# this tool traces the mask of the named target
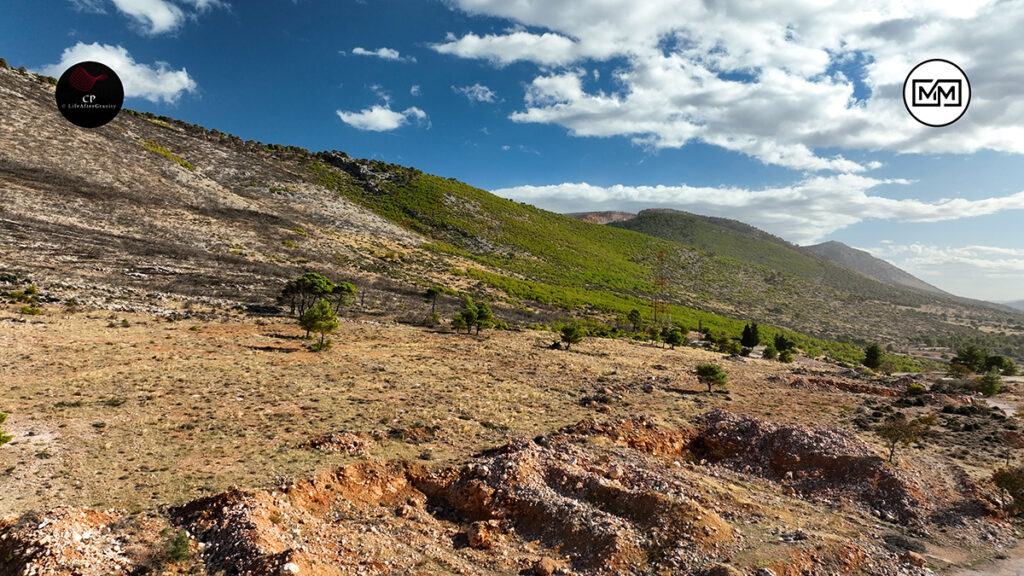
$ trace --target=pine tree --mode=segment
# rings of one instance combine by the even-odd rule
[[[325,345],[325,338],[327,334],[333,332],[340,325],[331,303],[325,299],[320,299],[301,316],[299,321],[301,326],[307,331],[307,337],[310,332],[315,332],[321,335],[319,344],[313,346],[313,350],[316,351],[324,350],[329,343]]]
[[[642,315],[638,309],[632,309],[628,314],[627,319],[632,325],[632,331],[635,332],[638,330],[642,321]]]
[[[715,364],[703,364],[696,367],[697,376],[699,381],[707,386],[708,391],[710,394],[713,385],[720,386],[724,386],[727,382],[727,375],[721,367]]]
[[[493,312],[490,307],[486,302],[481,302],[476,305],[476,320],[475,324],[476,328],[476,333],[479,334],[480,330],[493,327],[494,323],[494,319]]]
[[[748,348],[754,348],[760,344],[760,336],[758,327],[756,323],[748,324],[744,327],[741,338],[741,346]]]
[[[561,331],[561,339],[566,344],[565,349],[569,350],[572,344],[576,344],[582,341],[586,334],[586,330],[577,323],[572,323],[564,326]]]
[[[883,360],[884,354],[881,347],[877,343],[873,343],[865,348],[865,358],[862,363],[865,366],[873,370],[878,369],[881,365]]]
[[[670,331],[665,341],[673,350],[677,345],[682,345],[685,340],[682,330],[675,328]]]

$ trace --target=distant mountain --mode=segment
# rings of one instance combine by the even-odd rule
[[[567,213],[564,215],[582,221],[598,224],[607,224],[627,220],[634,218],[636,214],[626,212],[608,211],[601,211],[597,212],[587,212]]]
[[[902,286],[936,294],[949,295],[948,293],[919,279],[891,264],[875,257],[865,251],[853,248],[840,242],[831,241],[823,243],[804,247],[804,249],[824,257],[840,265],[890,285]]]
[[[1015,309],[1022,310],[1024,310],[1024,300],[1021,300],[1017,301],[1004,303],[1005,305]]]

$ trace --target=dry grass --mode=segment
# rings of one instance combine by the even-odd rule
[[[297,447],[311,436],[337,430],[364,432],[379,438],[372,454],[384,458],[430,459],[451,463],[517,436],[531,437],[592,416],[611,417],[642,413],[680,424],[696,414],[721,406],[774,419],[820,423],[838,414],[843,404],[763,383],[766,375],[792,368],[768,362],[723,363],[730,376],[730,394],[704,394],[690,371],[697,363],[721,360],[721,355],[689,349],[667,350],[630,342],[589,339],[572,352],[546,350],[553,336],[542,332],[490,332],[479,338],[431,331],[416,327],[348,321],[336,332],[332,351],[318,354],[307,351],[300,328],[284,318],[260,325],[250,320],[168,322],[154,317],[81,313],[68,316],[53,307],[23,323],[11,322],[17,312],[9,306],[0,318],[0,376],[5,384],[2,410],[11,414],[8,426],[16,440],[4,449],[4,470],[0,469],[0,509],[16,512],[65,504],[146,509],[219,491],[232,484],[257,486],[347,462],[348,456],[322,454]],[[622,398],[586,407],[581,400],[607,390]],[[435,431],[425,440],[410,439],[396,431],[421,427]],[[651,393],[642,390],[652,377],[663,379]]]

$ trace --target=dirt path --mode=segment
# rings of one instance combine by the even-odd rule
[[[1020,543],[1015,547],[1007,552],[1008,558],[990,563],[980,565],[970,569],[961,569],[946,573],[947,576],[1024,576],[1024,543]]]

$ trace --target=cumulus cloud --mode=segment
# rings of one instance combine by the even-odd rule
[[[501,67],[517,61],[535,63],[539,70],[527,87],[522,109],[512,114],[513,121],[559,125],[578,136],[623,137],[652,148],[677,148],[696,140],[756,158],[764,163],[804,171],[863,172],[877,167],[877,163],[860,163],[823,150],[889,150],[901,153],[971,153],[982,149],[1024,154],[1024,107],[1017,96],[1024,91],[1024,59],[1018,49],[1020,29],[1024,28],[1024,3],[989,0],[953,4],[925,1],[843,0],[821,3],[769,0],[752,4],[735,0],[649,0],[639,4],[626,0],[583,0],[576,2],[481,0],[450,0],[467,13],[507,19],[518,27],[501,33],[452,35],[431,47],[439,53],[484,60]],[[915,63],[930,57],[946,57],[963,66],[972,82],[972,105],[962,120],[941,130],[921,126],[906,113],[902,100],[902,81]],[[615,59],[614,91],[587,85],[591,75],[583,66]]]
[[[118,11],[132,19],[144,33],[155,35],[171,32],[179,28],[185,21],[211,9],[228,7],[227,3],[221,0],[108,0]],[[107,0],[70,0],[77,9],[100,13],[106,13]]]
[[[563,65],[573,61],[581,55],[575,43],[571,39],[555,34],[547,33],[538,35],[520,31],[516,31],[501,35],[478,36],[471,33],[457,39],[450,36],[445,43],[433,44],[432,48],[438,52],[466,58],[478,58],[487,59],[501,67],[516,61],[526,60],[545,65]]]
[[[157,62],[153,64],[142,64],[135,61],[124,47],[96,43],[88,44],[80,42],[64,50],[58,63],[44,66],[40,69],[41,73],[59,78],[73,64],[84,61],[94,61],[103,63],[115,71],[123,82],[126,97],[139,97],[154,102],[175,103],[182,94],[195,92],[197,85],[184,67],[177,71],[164,62]]]
[[[339,109],[336,113],[343,122],[359,130],[380,132],[394,130],[412,121],[423,121],[428,117],[424,111],[416,107],[411,107],[400,112],[391,110],[389,105],[386,103],[382,105],[376,105],[358,112],[347,112]]]
[[[415,57],[402,57],[399,51],[391,48],[383,47],[372,50],[366,49],[362,47],[354,47],[351,52],[353,55],[374,57],[386,60],[416,62]]]
[[[451,86],[455,92],[462,94],[472,102],[493,103],[497,101],[497,94],[487,86],[476,83],[470,86]]]
[[[888,185],[907,185],[909,181],[898,179],[880,179],[851,174],[809,177],[794,185],[753,190],[733,187],[653,186],[597,186],[586,183],[567,183],[545,186],[522,186],[494,190],[495,194],[520,201],[528,201],[559,212],[608,209],[635,210],[652,207],[672,208],[735,219],[752,224],[792,241],[803,244],[818,242],[831,233],[869,219],[895,220],[905,222],[938,222],[993,214],[1008,210],[1024,210],[1024,192],[1005,197],[970,200],[959,198],[929,202],[913,199],[895,199],[876,193],[875,189]]]

